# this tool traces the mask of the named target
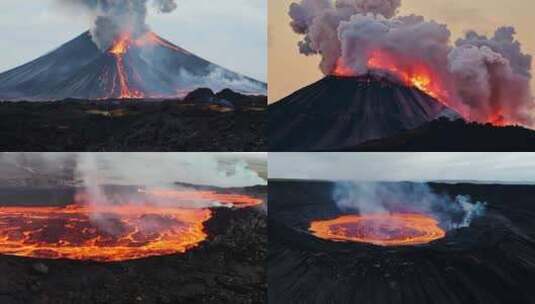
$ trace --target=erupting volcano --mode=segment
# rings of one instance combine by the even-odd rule
[[[328,76],[313,84],[294,93],[269,107],[268,125],[270,140],[270,149],[275,151],[334,150],[355,146],[370,140],[385,138],[420,126],[441,117],[460,118],[459,114],[426,92],[435,88],[428,81],[426,74],[412,74],[403,79],[381,71],[373,71],[361,76],[348,76],[340,65],[335,74]],[[435,95],[439,96],[441,91],[437,90]]]
[[[90,32],[85,33],[48,54],[29,63],[0,74],[0,100],[26,100],[39,101],[60,100],[71,98],[96,100],[107,99],[179,98],[200,87],[205,87],[217,91],[228,89],[247,94],[265,94],[266,84],[228,70],[207,61],[175,45],[149,31],[138,36],[125,32],[118,35],[108,49],[104,51],[97,47]]]
[[[320,238],[336,241],[344,241],[368,243],[381,246],[401,246],[425,244],[445,236],[445,231],[438,226],[438,222],[432,217],[421,214],[394,213],[389,214],[349,215],[344,215],[330,220],[312,221],[310,227],[310,231],[316,236]]]
[[[196,246],[208,237],[204,231],[204,223],[211,218],[211,211],[207,209],[195,209],[163,208],[147,206],[127,205],[89,207],[81,205],[71,205],[64,207],[0,207],[0,253],[4,254],[39,258],[56,259],[92,260],[102,262],[122,261],[154,256],[182,253]]]

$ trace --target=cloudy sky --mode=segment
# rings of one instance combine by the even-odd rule
[[[155,32],[176,44],[206,59],[230,69],[263,81],[267,78],[267,37],[266,33],[267,19],[266,0],[178,0],[179,8],[171,14],[149,14],[148,23]],[[19,1],[21,0],[1,0],[0,5],[0,28],[2,28],[0,66],[1,72],[32,60],[52,50],[90,28],[89,16],[69,13],[59,5],[57,0]]]
[[[269,153],[269,178],[314,179],[331,180],[382,181],[407,181],[458,180],[495,181],[530,183],[535,183],[535,153]]]
[[[474,29],[481,33],[491,35],[497,27],[504,25],[513,25],[517,30],[517,37],[523,44],[524,52],[535,55],[535,36],[533,32],[533,26],[534,4],[533,0],[514,0],[510,1],[492,0],[402,0],[401,15],[418,14],[448,25],[453,35],[453,40],[458,39],[467,29]],[[269,2],[269,102],[275,102],[304,86],[316,81],[323,77],[318,68],[319,56],[305,56],[298,54],[297,43],[301,37],[294,33],[289,26],[290,21],[288,15],[289,5],[296,0],[275,0]],[[535,78],[532,85],[535,89]]]

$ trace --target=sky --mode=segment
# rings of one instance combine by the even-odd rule
[[[158,14],[152,11],[147,21],[154,31],[164,38],[203,58],[227,68],[262,81],[266,81],[267,75],[267,11],[266,0],[179,0],[177,10],[169,14]],[[91,24],[88,16],[70,13],[60,6],[57,0],[24,1],[16,0],[1,0],[0,5],[0,26],[3,30],[0,45],[2,52],[0,59],[0,72],[16,67],[51,51],[89,29]]]
[[[328,180],[379,181],[473,181],[486,182],[484,181],[515,183],[535,183],[535,153],[268,153],[269,178]]]
[[[510,1],[492,0],[402,0],[401,15],[414,14],[422,15],[439,22],[448,24],[454,40],[461,36],[466,30],[474,29],[481,33],[489,35],[493,33],[496,28],[503,25],[513,25],[517,30],[517,38],[522,42],[524,52],[535,55],[535,36],[533,32],[533,16],[535,12],[535,5],[533,0],[514,0]],[[300,36],[294,34],[289,26],[288,7],[295,0],[276,0],[269,2],[268,36],[269,70],[269,102],[275,102],[299,89],[320,79],[324,75],[318,70],[319,56],[314,56],[307,57],[298,53],[297,46]],[[535,80],[532,80],[532,86],[535,94]]]

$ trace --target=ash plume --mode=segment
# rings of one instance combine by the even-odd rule
[[[401,0],[301,0],[290,5],[291,26],[295,32],[304,36],[298,44],[299,50],[304,55],[320,54],[321,58],[320,69],[326,75],[331,75],[340,64],[354,75],[361,75],[369,72],[371,59],[378,53],[386,54],[395,60],[394,64],[396,69],[408,72],[414,72],[423,66],[432,69],[434,83],[440,83],[441,89],[447,91],[439,98],[469,119],[481,122],[502,122],[532,125],[534,121],[529,113],[535,105],[530,86],[532,57],[522,52],[521,43],[515,39],[515,29],[511,27],[502,27],[497,29],[493,37],[487,37],[472,30],[452,44],[450,31],[447,25],[415,15],[401,16],[397,15]]]
[[[62,5],[78,8],[88,12],[94,21],[91,30],[92,38],[95,43],[102,51],[106,51],[120,34],[124,33],[128,33],[134,37],[139,37],[149,30],[146,20],[149,4],[160,13],[169,13],[173,11],[177,8],[177,4],[175,0],[57,0]]]
[[[402,212],[421,213],[435,217],[443,228],[448,230],[466,227],[470,226],[473,219],[483,214],[485,210],[486,203],[482,202],[472,202],[471,198],[467,196],[459,195],[454,198],[436,193],[426,184],[402,183],[358,182],[339,182],[335,184],[332,194],[333,199],[341,210],[347,212],[356,212],[363,214]]]

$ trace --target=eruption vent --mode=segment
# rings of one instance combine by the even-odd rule
[[[207,237],[204,231],[204,224],[211,216],[211,211],[207,209],[192,209],[166,208],[132,205],[86,207],[82,205],[72,205],[65,207],[0,207],[0,254],[52,259],[92,260],[102,262],[110,262],[137,259],[153,256],[181,253],[195,247]],[[97,217],[99,225],[94,224]]]
[[[437,220],[432,217],[423,214],[387,213],[381,214],[355,215],[344,215],[331,220],[315,221],[311,222],[310,226],[310,230],[316,237],[334,241],[342,241],[368,243],[381,246],[401,246],[425,244],[444,237],[446,233],[439,226]]]

